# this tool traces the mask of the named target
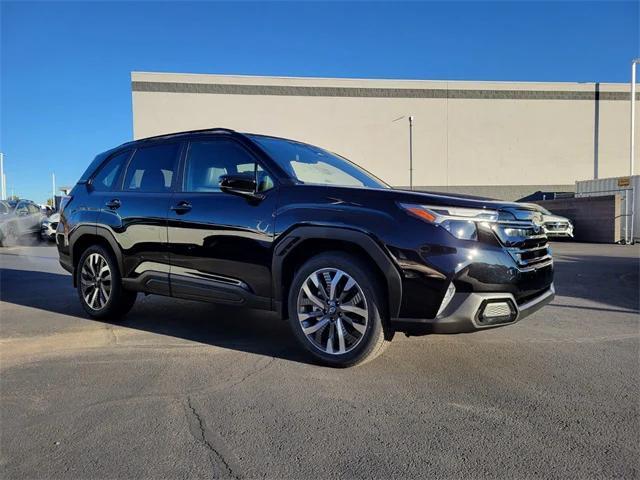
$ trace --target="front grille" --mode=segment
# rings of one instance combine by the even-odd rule
[[[529,222],[500,222],[492,228],[501,242],[517,264],[520,270],[526,271],[536,269],[549,264],[553,261],[552,260],[548,245],[547,237],[539,227]]]
[[[545,227],[550,230],[566,230],[569,226],[565,223],[547,223],[546,222]]]

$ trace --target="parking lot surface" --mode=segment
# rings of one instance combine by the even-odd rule
[[[397,335],[385,355],[363,366],[341,371],[311,364],[283,322],[269,314],[151,296],[142,297],[121,325],[91,320],[83,314],[69,275],[59,267],[55,247],[45,246],[0,248],[0,389],[1,471],[4,478],[349,478],[614,477],[639,477],[639,249],[631,246],[554,243],[557,297],[551,305],[513,326],[470,334],[411,337]]]

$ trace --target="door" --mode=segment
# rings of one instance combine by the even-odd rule
[[[206,138],[191,141],[187,147],[182,170],[181,184],[173,196],[169,213],[168,241],[171,247],[171,289],[174,296],[228,303],[244,304],[249,303],[258,307],[269,307],[271,294],[271,248],[274,232],[274,215],[277,191],[272,177],[240,143],[228,138]],[[245,172],[255,175],[258,191],[263,194],[260,200],[221,192],[218,179],[221,175]]]
[[[30,214],[30,233],[39,233],[41,229],[42,221],[44,217],[38,205],[32,203],[28,206]]]
[[[15,209],[15,221],[14,219],[15,228],[14,232],[18,235],[25,235],[32,232],[33,227],[33,223],[34,219],[33,214],[30,210],[30,202],[26,201],[19,201]]]
[[[106,230],[106,234],[114,239],[122,256],[123,276],[128,287],[160,294],[169,295],[169,263],[167,239],[167,212],[176,178],[176,173],[181,143],[169,142],[137,148],[129,160],[117,188],[102,193],[102,207],[98,222],[97,228]]]

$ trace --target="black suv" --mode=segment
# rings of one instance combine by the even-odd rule
[[[541,214],[525,205],[467,197],[395,190],[348,160],[315,146],[276,137],[239,133],[222,128],[159,136],[127,143],[97,156],[64,203],[56,237],[61,265],[71,273],[83,307],[92,318],[116,318],[130,311],[139,292],[277,311],[288,320],[298,341],[321,362],[336,366],[350,366],[372,359],[382,351],[396,331],[448,333],[473,331],[514,323],[553,300],[553,261],[541,224]]]

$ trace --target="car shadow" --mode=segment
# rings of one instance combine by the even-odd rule
[[[274,313],[150,295],[146,296],[139,294],[136,304],[129,314],[118,322],[103,321],[90,319],[81,307],[69,275],[40,271],[0,268],[0,301],[73,317],[88,321],[95,321],[183,339],[224,348],[305,363],[312,363],[311,359],[296,342],[286,321],[282,320]]]
[[[150,295],[146,296],[140,294],[132,311],[118,324],[128,328],[174,337],[228,349],[280,358],[303,363],[312,363],[311,357],[298,345],[286,322],[281,320],[274,313]],[[587,300],[603,304],[595,307],[563,303],[563,299],[557,297],[553,304],[557,307],[597,310],[606,313],[635,313],[639,312],[640,294],[638,287],[639,258],[560,253],[555,256],[555,285],[559,297]],[[0,268],[0,301],[89,321],[96,321],[89,318],[81,307],[69,275],[65,273],[23,269]],[[4,317],[2,321],[4,331],[10,330],[7,325],[14,320]],[[56,331],[57,325],[49,325],[48,330]],[[47,258],[57,265],[57,259]]]

